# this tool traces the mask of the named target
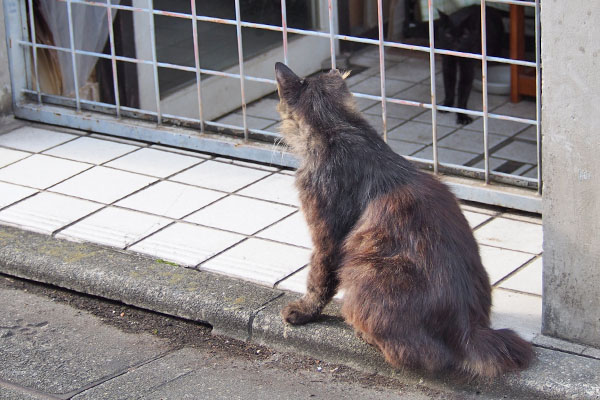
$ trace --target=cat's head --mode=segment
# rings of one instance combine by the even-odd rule
[[[479,29],[479,25],[473,25],[468,18],[462,20],[456,21],[450,16],[439,10],[438,11],[440,17],[437,24],[438,32],[437,38],[439,47],[450,50],[465,52],[473,52],[478,51],[480,34]]]
[[[308,147],[313,147],[332,139],[327,135],[332,135],[332,127],[344,122],[348,113],[354,111],[354,102],[353,97],[344,80],[349,73],[342,74],[337,69],[308,78],[302,78],[296,75],[292,70],[282,63],[276,63],[275,68],[277,84],[280,101],[277,109],[282,119],[281,132],[286,142],[294,152],[300,155],[306,152]]]

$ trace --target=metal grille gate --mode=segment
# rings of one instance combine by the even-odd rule
[[[244,21],[240,15],[240,0],[235,0],[235,19],[221,18],[198,14],[195,0],[190,1],[191,12],[177,12],[155,9],[152,0],[134,1],[133,5],[122,5],[119,1],[51,0],[65,5],[68,19],[69,46],[59,46],[40,43],[36,38],[35,20],[32,0],[4,0],[14,110],[16,116],[31,120],[197,150],[288,167],[295,167],[298,163],[292,156],[265,142],[278,140],[279,135],[265,130],[249,128],[247,121],[247,83],[263,84],[275,91],[276,83],[272,78],[246,74],[242,30],[261,30],[281,33],[283,62],[288,63],[290,56],[290,35],[327,39],[331,69],[336,67],[336,56],[339,40],[378,46],[379,56],[380,95],[354,92],[355,97],[381,102],[382,136],[387,140],[387,106],[395,104],[431,110],[432,159],[406,157],[440,175],[460,198],[535,212],[541,212],[541,127],[540,120],[541,96],[539,0],[481,0],[481,54],[466,53],[436,48],[434,37],[434,4],[428,0],[429,46],[421,46],[385,40],[383,0],[377,0],[378,39],[344,35],[337,33],[336,1],[332,0],[320,4],[326,26],[303,29],[288,27],[286,0],[281,0],[281,25]],[[45,93],[40,89],[38,52],[41,48],[70,55],[72,71],[77,71],[78,57],[93,57],[109,60],[111,64],[115,99],[114,104],[81,98],[77,74],[71,74],[74,90],[70,96]],[[533,8],[535,17],[535,62],[488,56],[486,52],[486,3],[499,3]],[[490,167],[489,120],[504,120],[535,126],[537,148],[537,177],[531,178],[494,171]],[[536,119],[523,118],[490,112],[488,105],[488,62],[535,68],[536,94]],[[458,112],[483,118],[483,169],[441,162],[438,156],[438,134],[437,111]],[[438,105],[436,89],[436,55],[460,56],[481,61],[482,107],[480,111]],[[429,54],[431,102],[421,102],[386,96],[385,49],[400,49]],[[197,25],[201,22],[233,26],[236,31],[238,61],[233,72],[204,68],[199,52]],[[193,26],[194,66],[157,61],[154,19],[157,15],[172,18]],[[158,68],[194,73],[197,109],[195,118],[161,110]],[[204,76],[215,76],[239,82],[239,92],[229,94],[237,97],[241,106],[242,124],[226,124],[205,118],[203,107],[209,99],[203,98]],[[115,51],[114,13],[118,11],[147,16],[151,59],[118,55]],[[96,7],[106,9],[109,52],[81,50],[74,46],[73,7]],[[119,99],[117,63],[129,63],[148,66],[152,71],[152,82],[144,82],[152,87],[154,110],[124,106]],[[225,131],[234,135],[223,135]]]

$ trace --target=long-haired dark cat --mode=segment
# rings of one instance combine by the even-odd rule
[[[342,314],[364,340],[380,349],[388,362],[398,367],[406,366],[434,371],[454,369],[472,376],[493,377],[503,372],[525,368],[533,356],[531,345],[511,330],[491,330],[490,325],[491,288],[488,277],[481,262],[477,244],[455,198],[446,187],[434,177],[415,168],[412,164],[392,150],[356,110],[352,96],[341,74],[336,70],[303,80],[283,64],[277,62],[275,66],[280,102],[278,108],[283,120],[281,130],[287,144],[302,160],[297,173],[296,184],[314,245],[306,294],[299,300],[288,305],[281,313],[286,322],[293,324],[303,324],[315,319],[338,290],[344,289]]]
[[[481,8],[478,4],[459,9],[449,16],[438,10],[440,16],[437,26],[438,33],[436,43],[437,48],[463,52],[481,54]],[[442,105],[452,107],[455,101],[455,94],[458,94],[456,107],[466,109],[473,83],[475,72],[475,68],[480,62],[476,59],[446,55],[442,55],[443,78],[445,94],[445,98]],[[503,33],[503,28],[501,11],[487,6],[486,11],[486,32],[487,54],[493,56],[500,56]],[[462,113],[457,113],[456,124],[467,124],[472,122],[472,117]]]

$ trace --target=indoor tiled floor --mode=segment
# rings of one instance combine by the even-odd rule
[[[495,171],[537,179],[537,151],[535,126],[504,120],[488,119],[490,168]],[[386,106],[389,144],[398,153],[428,160],[432,160],[432,112],[420,107],[400,105],[388,102]],[[482,118],[476,116],[473,122],[465,126],[455,124],[455,113],[437,113],[438,156],[441,162],[484,169],[483,155],[484,151]],[[386,96],[398,99],[431,103],[429,55],[416,52],[401,52],[391,49],[386,56]],[[347,82],[352,92],[375,95],[380,95],[379,55],[377,47],[359,51],[350,57],[350,69],[354,70]],[[250,104],[247,108],[248,127],[277,133],[279,117],[275,111],[278,96],[274,94]],[[536,107],[534,99],[525,98],[518,103],[510,103],[508,95],[496,95],[490,94],[488,98],[489,111],[493,113],[536,120]],[[381,102],[360,98],[356,98],[357,106],[377,131],[382,132]],[[243,125],[241,108],[216,121],[239,126]],[[468,105],[471,110],[482,111],[482,93],[473,89]],[[437,60],[438,70],[436,81],[438,104],[442,101],[444,92],[441,71],[441,60]]]
[[[293,171],[286,171],[273,167],[212,157],[208,155],[101,136],[62,132],[57,128],[23,126],[0,136],[0,223],[41,232],[76,241],[89,241],[146,254],[187,267],[220,273],[286,290],[304,292],[311,245],[308,229],[298,208],[298,197],[293,184]],[[524,336],[531,337],[540,331],[541,307],[542,230],[541,218],[472,205],[462,205],[465,215],[480,245],[481,255],[494,287],[494,325],[516,327]]]

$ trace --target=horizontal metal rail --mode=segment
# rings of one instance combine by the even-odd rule
[[[537,125],[538,122],[535,120],[524,118],[492,113],[488,113],[490,118],[515,122],[533,125]],[[433,108],[432,104],[428,103],[386,97],[386,101],[392,103],[429,109]],[[435,108],[442,111],[462,113],[482,117],[484,112],[460,108],[438,105]],[[381,96],[365,94],[356,92],[351,92],[355,97],[368,99],[377,101],[381,101],[382,97]]]
[[[240,79],[240,75],[238,74],[230,73],[202,68],[198,69],[194,67],[180,65],[163,62],[156,62],[157,67],[166,68],[190,72],[194,72],[198,71],[203,74]],[[146,60],[115,55],[114,58],[116,61],[129,62],[139,64],[154,65],[153,60]],[[78,55],[82,55],[95,57],[112,60],[112,55],[107,54],[75,49],[73,52]],[[40,48],[60,51],[70,53],[72,52],[70,49],[56,46],[41,44],[36,44],[35,47]],[[245,76],[246,80],[276,85],[276,81],[273,79],[262,78],[249,76]],[[28,41],[18,40],[15,42],[23,46],[33,47],[34,45]]]
[[[515,5],[529,7],[536,7],[536,4],[534,0],[486,0],[487,3],[498,3],[502,4]]]
[[[500,114],[489,113],[488,116],[494,119],[510,121],[524,124],[537,125],[538,121],[530,119]],[[386,97],[384,101],[391,103],[422,108],[431,110],[433,108],[432,104]],[[436,108],[442,111],[463,113],[480,117],[483,116],[483,112],[460,108],[437,105]],[[355,97],[379,101],[383,100],[381,96],[352,92]],[[81,102],[85,101],[91,104],[117,109],[113,104],[80,99]],[[45,98],[56,98],[71,99],[67,97],[42,93]],[[157,116],[156,112],[140,109],[135,109],[142,113]],[[28,89],[21,89],[21,93],[36,94],[39,92]],[[239,79],[239,74],[229,74],[225,75],[217,74],[213,74],[219,76],[225,76]],[[245,80],[255,80],[251,77],[245,76]],[[263,82],[268,83],[277,84],[274,82]],[[120,107],[125,109],[125,105]]]
[[[111,114],[113,110],[116,110],[116,105],[112,104],[84,99],[80,99],[81,108],[85,110],[96,111]],[[75,103],[75,99],[63,96],[46,94],[42,94],[42,101],[45,103],[69,107],[73,107]],[[131,118],[148,117],[157,117],[158,113],[154,111],[135,108],[121,105],[120,107],[121,111],[124,111],[123,115]],[[203,120],[194,118],[175,115],[173,114],[161,113],[164,118],[175,120],[180,120],[190,124],[199,125]],[[247,130],[251,133],[258,134],[267,138],[280,139],[281,135],[275,132],[252,128]],[[204,120],[205,125],[221,128],[229,129],[235,132],[240,130],[240,126]],[[31,95],[37,95],[37,92],[29,89],[23,89],[22,92]]]

